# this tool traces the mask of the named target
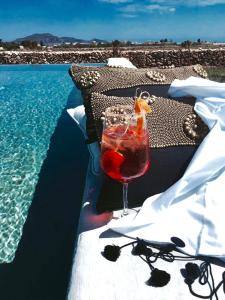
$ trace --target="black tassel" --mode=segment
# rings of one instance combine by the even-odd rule
[[[200,269],[198,265],[194,263],[187,263],[185,266],[185,283],[190,284],[191,284],[199,277],[201,272],[200,273]]]
[[[223,291],[225,294],[225,270],[222,275],[223,283]]]
[[[152,270],[151,275],[151,276],[147,282],[147,285],[154,287],[162,287],[166,285],[167,285],[170,280],[170,274],[169,274],[165,271],[164,271],[156,268]]]
[[[176,246],[181,248],[185,247],[185,245],[184,241],[177,237],[171,237],[171,240]]]
[[[115,245],[107,245],[106,247],[105,245],[104,251],[102,253],[103,256],[107,259],[114,262],[119,258],[120,254],[121,250],[120,252],[120,247]]]
[[[139,255],[151,256],[153,252],[151,248],[148,248],[142,240],[138,240],[137,245],[133,247],[132,254],[134,255],[136,255],[141,256]]]

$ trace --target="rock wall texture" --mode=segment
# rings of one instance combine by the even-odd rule
[[[198,49],[158,50],[120,50],[118,56],[125,57],[129,59],[132,63],[138,67],[165,67],[173,65],[176,66],[198,64],[214,66],[225,66],[225,48],[215,49],[202,49]],[[113,53],[112,50],[94,50],[88,51],[6,51],[0,52],[0,64],[49,64],[82,63],[105,63],[109,57],[113,57]]]

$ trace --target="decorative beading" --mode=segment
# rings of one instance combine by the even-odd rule
[[[100,73],[96,71],[88,71],[84,73],[81,77],[80,82],[81,86],[87,88],[93,86],[97,81],[100,77]]]
[[[187,115],[187,116],[184,120],[183,126],[185,134],[190,138],[193,140],[199,140],[203,138],[206,134],[208,132],[208,128],[207,127],[198,116],[194,113]]]
[[[171,69],[175,68],[175,66],[173,63],[172,65],[162,66],[159,68],[164,69]]]
[[[111,114],[115,113],[117,116],[117,117],[119,116],[121,123],[126,124],[127,124],[127,115],[126,117],[127,112],[122,108],[121,109],[120,104],[117,108],[115,105],[115,107],[111,109]],[[157,97],[158,96],[152,95],[151,95],[147,98],[143,98],[149,105],[153,104],[156,101]],[[111,121],[111,124],[115,123],[119,120],[116,119],[118,118],[112,117],[110,123]],[[100,119],[103,121],[105,121],[105,112],[103,111]],[[110,124],[105,124],[108,125]]]
[[[110,114],[107,118],[105,123],[107,127],[110,126],[118,125],[119,124],[123,125],[127,125],[129,121],[130,117],[130,114],[127,114],[126,110],[125,110],[119,106],[112,109],[111,108]],[[105,121],[105,112],[103,112],[102,115],[101,120],[104,121]]]
[[[146,72],[146,76],[152,80],[156,82],[164,82],[166,78],[165,75],[156,71],[153,70],[151,71]]]
[[[116,65],[118,66],[114,65],[106,65],[110,68],[121,68],[121,69],[125,68],[125,67],[121,65]]]
[[[146,100],[149,105],[153,104],[156,100],[157,98],[158,97],[154,95],[150,95]]]
[[[204,78],[208,78],[208,74],[207,73],[202,66],[198,64],[198,65],[193,66],[193,70],[199,75]]]

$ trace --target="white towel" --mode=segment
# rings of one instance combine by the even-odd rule
[[[139,213],[134,217],[132,216],[124,217],[116,221],[114,220],[108,224],[109,228],[120,233],[134,238],[138,237],[149,241],[162,242],[170,242],[173,236],[179,237],[184,241],[186,246],[182,250],[191,255],[204,255],[218,257],[225,260],[225,234],[224,224],[225,202],[225,90],[225,84],[218,83],[203,79],[192,77],[184,81],[176,80],[172,83],[169,91],[172,96],[192,95],[197,97],[196,103],[194,109],[209,127],[210,131],[199,147],[184,174],[182,178],[166,191],[160,195],[156,195],[147,199],[144,203]]]
[[[187,96],[191,95],[199,98],[202,97],[214,97],[225,98],[225,83],[220,83],[201,78],[197,78],[192,76],[185,80],[181,80],[175,79],[172,83],[168,92],[171,96],[176,97]]]
[[[137,69],[128,59],[121,57],[117,57],[119,58],[109,58],[107,64],[107,66],[113,67],[130,68]]]
[[[85,139],[87,139],[86,124],[86,117],[84,105],[80,105],[74,108],[68,109],[67,110],[68,113],[76,123],[82,132],[84,136]],[[90,155],[90,169],[94,175],[100,175],[102,172],[99,161],[100,161],[100,151],[98,142],[94,142],[87,145]]]

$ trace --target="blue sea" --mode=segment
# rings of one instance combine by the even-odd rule
[[[70,196],[66,191],[68,191],[67,173],[71,173],[70,165],[76,166],[78,174],[80,169],[85,175],[85,169],[79,161],[74,162],[72,158],[76,158],[75,151],[83,153],[84,161],[86,157],[85,146],[78,132],[73,132],[75,124],[67,115],[65,108],[76,106],[81,103],[80,93],[75,87],[68,73],[69,65],[0,65],[0,139],[1,143],[0,154],[0,263],[12,261],[19,243],[31,203],[35,197],[46,212],[50,209],[43,206],[46,198],[50,198],[57,203],[67,206],[66,201]],[[76,177],[73,173],[74,179],[74,188],[76,188]],[[71,157],[70,149],[75,154]],[[76,201],[74,192],[73,196]]]

